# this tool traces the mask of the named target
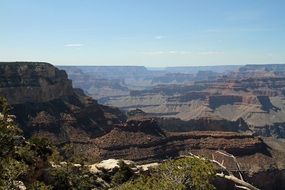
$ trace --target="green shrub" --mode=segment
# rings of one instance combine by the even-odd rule
[[[59,190],[63,189],[68,190],[89,190],[93,189],[96,185],[96,176],[93,175],[89,172],[87,167],[83,166],[79,167],[75,166],[71,163],[67,162],[66,164],[62,165],[59,167],[54,168],[50,168],[49,173],[46,175],[48,176],[46,180],[49,184],[54,186],[54,189],[58,189]]]
[[[211,182],[213,178],[215,173],[213,165],[209,162],[205,160],[197,158],[192,157],[188,157],[175,160],[166,161],[158,167],[152,172],[151,171],[149,175],[145,175],[124,184],[117,189],[122,190],[210,190],[215,189]]]
[[[19,181],[23,182],[27,187],[39,178],[37,177],[41,177],[43,171],[48,165],[47,159],[51,154],[52,152],[46,139],[34,139],[29,142],[22,136],[21,131],[18,127],[14,120],[14,116],[8,115],[11,109],[9,105],[5,99],[0,98],[0,189],[15,189],[14,181]]]
[[[45,183],[38,181],[37,181],[33,183],[30,189],[33,190],[53,190],[53,187],[49,185],[46,185]]]
[[[116,185],[121,184],[122,184],[130,179],[134,174],[133,170],[123,161],[119,161],[118,165],[119,165],[118,171],[116,172],[112,178],[112,183]]]

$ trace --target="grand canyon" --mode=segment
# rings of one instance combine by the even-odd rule
[[[138,164],[159,163],[166,159],[175,158],[191,153],[208,157],[221,150],[236,156],[241,166],[243,173],[250,182],[263,189],[267,189],[284,187],[285,131],[284,93],[285,87],[285,65],[248,65],[223,69],[213,67],[210,72],[205,68],[183,68],[183,72],[176,68],[170,68],[152,71],[142,67],[119,68],[113,67],[59,67],[59,69],[48,63],[36,62],[0,62],[1,82],[0,95],[8,100],[25,137],[35,137],[47,138],[60,148],[72,143],[75,153],[100,161],[110,159],[132,160]],[[235,165],[228,160],[227,167],[234,169]],[[134,84],[141,89],[133,88]]]
[[[238,190],[285,190],[285,24],[284,0],[269,1],[183,0],[146,0],[142,1],[126,0],[83,0],[50,0],[46,1],[0,0],[0,190]]]

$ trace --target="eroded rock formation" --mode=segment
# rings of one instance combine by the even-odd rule
[[[55,67],[49,64],[41,63],[24,63],[17,62],[13,63],[0,63],[0,95],[6,97],[11,104],[19,104],[28,102],[32,102],[37,103],[50,101],[65,96],[69,96],[73,94],[72,84],[70,80],[67,79],[67,75],[64,71],[56,69]]]
[[[126,117],[118,109],[100,105],[93,99],[85,95],[82,91],[72,88],[72,82],[67,77],[66,71],[60,70],[48,63],[39,63],[13,62],[11,63],[0,63],[0,95],[6,98],[13,107],[13,112],[17,117],[18,122],[26,135],[40,134],[59,142],[66,141],[70,141],[79,137],[85,139],[103,134],[111,130],[114,124],[118,124],[125,121]]]
[[[258,123],[247,114],[264,114],[262,118],[258,118],[258,122],[263,123],[262,119],[270,121],[265,117],[272,112],[279,113],[284,108],[276,106],[276,100],[268,94],[258,95],[252,93],[252,89],[256,90],[267,85],[257,83],[249,88],[231,80],[226,84],[222,81],[215,81],[199,82],[187,85],[164,85],[141,91],[134,91],[133,98],[143,104],[143,109],[148,109],[150,105],[157,109],[155,113],[161,113],[161,109],[167,113],[171,112],[181,119],[153,117],[154,113],[146,113],[141,110],[137,110],[129,113],[129,120],[126,122],[126,117],[120,110],[110,107],[101,105],[91,98],[85,95],[82,90],[72,88],[71,82],[64,71],[59,70],[47,63],[0,63],[0,95],[6,97],[13,106],[13,112],[17,117],[20,125],[27,136],[38,135],[48,137],[59,146],[72,142],[76,152],[100,159],[116,158],[123,159],[128,159],[140,162],[160,161],[172,157],[172,158],[190,152],[201,155],[210,156],[217,150],[224,150],[237,156],[245,173],[250,175],[269,180],[272,186],[275,181],[269,179],[268,171],[277,171],[273,174],[282,176],[285,167],[284,163],[285,153],[282,145],[276,144],[275,140],[268,145],[260,138],[254,136],[251,132],[260,133],[258,126],[250,126],[246,122]],[[283,134],[282,122],[278,123],[273,120],[280,130],[278,134]],[[270,127],[268,131],[261,131],[271,136]],[[174,130],[170,128],[178,129],[180,124],[181,130]],[[278,87],[283,88],[281,83]],[[184,109],[179,110],[178,106]],[[267,83],[271,85],[269,79]],[[279,88],[277,93],[281,93]]]

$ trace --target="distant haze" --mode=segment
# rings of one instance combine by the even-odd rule
[[[50,0],[46,1],[32,0],[27,1],[19,0],[1,0],[0,7],[0,61],[43,61],[58,65],[138,65],[150,67],[196,66],[215,65],[231,65],[285,63],[285,14],[284,10],[285,0],[276,0],[272,1],[264,0],[253,1],[245,0],[232,1],[226,0],[146,0],[142,1],[126,0],[83,0]]]

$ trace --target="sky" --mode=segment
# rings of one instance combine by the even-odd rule
[[[279,0],[44,0],[0,0],[0,61],[40,61],[49,62],[56,65],[141,65],[149,67],[187,66],[254,64],[285,63],[285,0]]]

